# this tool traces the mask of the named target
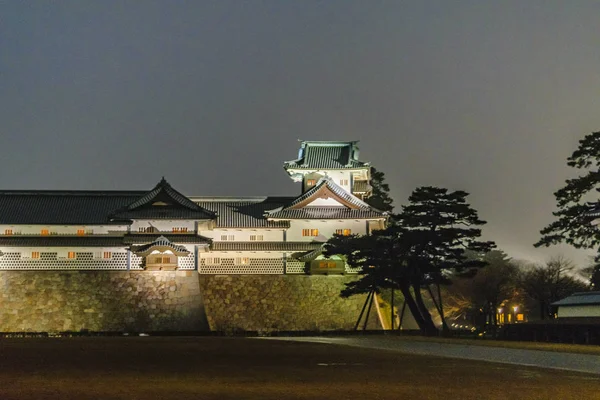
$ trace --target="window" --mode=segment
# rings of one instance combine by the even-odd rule
[[[84,229],[78,229],[77,231],[77,235],[80,236],[84,236],[86,232],[85,231]]]
[[[234,235],[221,235],[221,240],[224,241],[233,241],[234,239]]]
[[[110,251],[104,251],[103,254],[103,258],[106,259],[112,259],[112,252]]]
[[[249,258],[247,257],[236,257],[235,260],[235,264],[238,265],[248,265],[249,263]]]
[[[264,236],[262,235],[250,235],[250,241],[263,241]]]
[[[151,226],[147,227],[139,227],[138,230],[139,233],[153,233],[157,232],[157,229]]]
[[[188,228],[186,227],[173,227],[172,230],[173,233],[186,233],[188,232]]]
[[[320,261],[319,264],[319,268],[324,269],[336,268],[336,263],[333,261]]]
[[[348,183],[348,179],[341,179],[340,181],[340,185],[344,186],[348,186],[349,182]]]
[[[40,252],[36,251],[33,251],[31,254],[31,258],[34,259],[39,259],[40,257]]]
[[[316,179],[307,179],[306,182],[306,186],[308,187],[317,185],[316,184]]]
[[[67,258],[70,259],[75,259],[76,257],[76,253],[72,251],[69,251],[67,254]]]
[[[13,234],[13,230],[11,229],[6,229],[5,231],[5,235],[11,235]]]
[[[335,233],[338,235],[348,236],[351,235],[351,229],[336,229]]]
[[[47,229],[41,229],[41,235],[45,236],[49,235],[49,230]]]
[[[318,229],[302,229],[302,236],[318,236],[319,234],[319,233]]]
[[[220,265],[221,263],[221,258],[219,257],[210,257],[205,259],[205,264],[208,265]]]

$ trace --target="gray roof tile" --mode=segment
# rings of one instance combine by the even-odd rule
[[[211,246],[211,250],[216,251],[288,251],[292,252],[303,251],[308,251],[322,247],[323,243],[317,242],[267,242],[263,241],[251,242],[238,242],[214,241]]]
[[[224,201],[218,201],[214,200],[204,201],[200,198],[194,198],[200,206],[217,214],[216,225],[220,228],[288,228],[290,224],[286,221],[268,221],[264,216],[265,212],[272,209],[283,206],[293,200],[293,197],[267,197],[262,199],[253,201]]]
[[[357,156],[358,148],[355,141],[349,142],[330,142],[308,141],[303,141],[301,144],[300,156],[297,160],[289,161],[284,163],[284,168],[289,169],[349,169],[364,168],[368,167],[369,163],[358,161]]]
[[[210,243],[211,239],[203,236],[192,234],[166,234],[157,233],[153,234],[126,234],[123,238],[123,243],[128,244],[144,244],[153,242],[157,240],[158,238],[163,237],[174,243],[193,244],[203,244]]]
[[[0,191],[0,224],[38,224],[93,225],[121,223],[109,220],[109,214],[115,210],[125,206],[146,193],[145,192],[135,191],[126,192],[122,191]]]
[[[11,236],[9,237],[0,237],[0,247],[119,247],[124,246],[123,239],[122,237],[112,237],[108,236],[104,237],[95,237],[91,236],[87,237],[81,237],[77,236],[69,237],[55,236],[57,237],[38,236],[34,237],[28,236]]]
[[[600,291],[593,291],[591,292],[579,292],[551,304],[551,305],[555,306],[588,305],[593,305],[600,304]]]

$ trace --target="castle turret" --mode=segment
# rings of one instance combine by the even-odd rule
[[[301,141],[301,145],[297,159],[284,163],[284,169],[295,182],[302,182],[302,194],[316,185],[321,177],[329,177],[345,190],[362,199],[370,196],[372,189],[370,185],[370,164],[359,160],[359,149],[357,145],[358,141]]]

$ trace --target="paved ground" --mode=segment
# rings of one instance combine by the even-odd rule
[[[513,349],[496,347],[416,341],[390,336],[378,336],[327,337],[277,338],[285,340],[344,345],[348,346],[383,350],[422,355],[436,356],[503,363],[589,373],[600,375],[600,356],[596,355],[576,354],[537,350]]]
[[[91,337],[87,338],[46,338],[0,339],[0,400],[42,400],[49,399],[72,400],[96,399],[107,400],[125,399],[162,400],[259,399],[263,400],[298,399],[442,399],[446,400],[459,399],[597,399],[600,392],[600,378],[596,375],[411,354],[394,351],[316,343],[236,338],[196,337]]]

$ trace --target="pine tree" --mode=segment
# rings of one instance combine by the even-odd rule
[[[600,132],[595,132],[586,136],[579,142],[579,146],[567,160],[567,165],[580,171],[580,176],[567,180],[565,186],[554,193],[557,201],[558,210],[552,213],[557,219],[539,232],[542,236],[535,246],[548,246],[564,242],[578,248],[598,248],[600,244],[600,230],[591,224],[593,212],[600,210],[600,202],[597,194],[600,190]]]
[[[389,194],[389,185],[385,181],[385,174],[373,167],[371,169],[371,180],[372,192],[371,196],[364,200],[366,203],[382,211],[386,211],[391,212],[394,208],[392,199]]]

